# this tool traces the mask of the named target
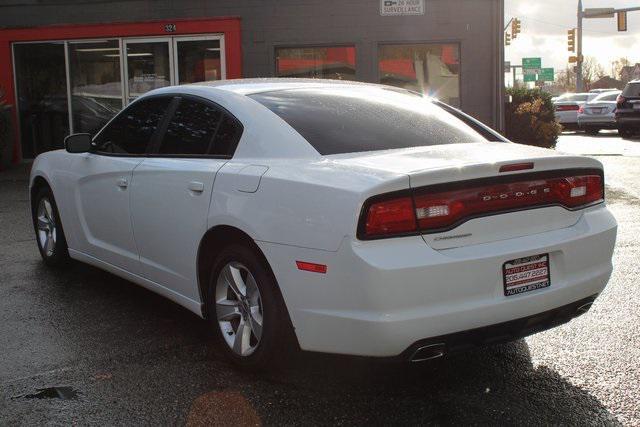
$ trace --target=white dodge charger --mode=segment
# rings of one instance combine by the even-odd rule
[[[77,134],[66,138],[65,149],[42,154],[34,161],[30,181],[31,206],[39,250],[46,264],[58,267],[70,258],[91,264],[157,292],[206,319],[225,354],[234,362],[245,367],[263,367],[274,361],[288,342],[310,351],[423,360],[481,345],[511,340],[564,323],[587,311],[610,277],[617,224],[604,202],[603,165],[592,158],[559,155],[553,151],[514,144],[463,113],[437,101],[400,89],[376,85],[323,81],[266,79],[226,81],[164,88],[144,94],[109,122],[97,135]]]

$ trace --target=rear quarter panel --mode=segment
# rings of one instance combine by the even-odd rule
[[[355,235],[361,207],[365,200],[372,195],[409,188],[409,178],[406,174],[384,173],[377,174],[354,168],[341,167],[327,160],[293,160],[286,162],[280,161],[266,162],[267,170],[261,178],[258,191],[250,193],[238,190],[237,162],[230,162],[221,168],[216,177],[210,210],[208,226],[223,225],[235,226],[248,233],[254,240],[329,251],[337,251],[343,238],[348,235]],[[243,158],[242,163],[253,164],[265,164],[264,159],[249,160]]]

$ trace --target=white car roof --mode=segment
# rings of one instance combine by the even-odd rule
[[[187,86],[194,86],[215,88],[229,91],[240,94],[247,95],[277,90],[297,89],[315,87],[362,86],[372,86],[379,87],[382,85],[361,82],[324,79],[283,78],[253,78],[251,79],[235,79],[193,83]]]

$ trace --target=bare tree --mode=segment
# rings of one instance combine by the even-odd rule
[[[596,81],[606,75],[606,73],[603,67],[596,58],[591,56],[587,56],[584,60],[582,66],[582,73],[584,84],[587,89]]]
[[[623,76],[622,75],[622,71],[624,67],[632,65],[628,58],[626,57],[622,57],[617,60],[613,62],[613,77],[622,80]]]

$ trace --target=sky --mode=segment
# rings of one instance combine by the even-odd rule
[[[578,0],[505,0],[505,24],[511,17],[518,17],[522,22],[522,32],[505,51],[505,59],[513,64],[521,64],[522,57],[542,57],[542,67],[554,67],[556,72],[567,67],[568,56],[572,54],[567,51],[567,30],[577,26],[577,8]],[[628,13],[628,32],[617,32],[617,22],[615,18],[597,19],[585,19],[583,33],[583,55],[595,57],[610,75],[612,67],[612,62],[621,57],[627,57],[631,63],[640,62],[640,11]],[[583,8],[620,8],[640,6],[640,0],[583,0]]]

